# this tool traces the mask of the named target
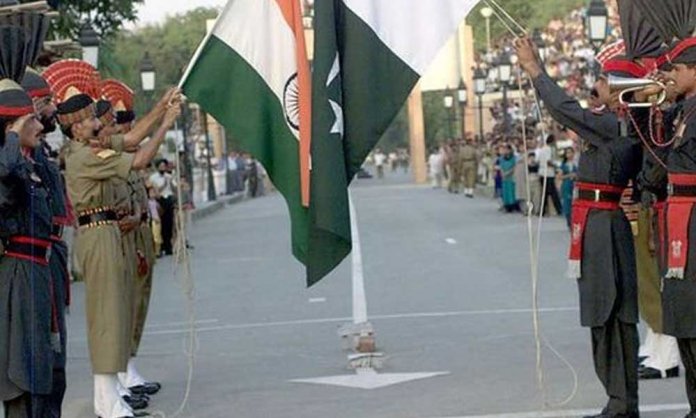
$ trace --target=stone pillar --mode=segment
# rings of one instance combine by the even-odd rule
[[[478,105],[477,98],[474,91],[473,72],[472,68],[475,62],[475,57],[473,29],[470,25],[462,24],[459,28],[458,34],[459,40],[459,66],[461,71],[461,75],[468,89],[468,100],[465,115],[465,124],[467,132],[474,134],[479,131],[475,129],[478,125],[477,119]]]
[[[413,90],[408,99],[409,137],[411,166],[415,184],[425,184],[427,181],[427,172],[425,138],[423,109],[421,88],[419,82]]]
[[[208,131],[210,136],[212,152],[211,157],[215,158],[219,160],[223,157],[224,151],[224,143],[225,139],[223,127],[211,116],[209,114],[207,118],[208,122]]]

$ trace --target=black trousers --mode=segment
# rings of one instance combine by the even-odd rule
[[[158,200],[162,210],[161,220],[162,250],[165,254],[170,255],[173,253],[173,243],[172,243],[174,228],[174,216],[175,211],[174,198],[170,197],[165,198],[161,196]]]
[[[4,402],[5,418],[61,418],[62,414],[62,405],[66,389],[66,380],[65,369],[53,369],[53,389],[51,395],[34,395],[26,392],[17,398]]]
[[[555,183],[555,177],[548,177],[546,180],[546,190],[542,202],[544,202],[544,211],[543,215],[547,214],[549,204],[548,200],[549,196],[551,199],[557,214],[563,214],[561,201]],[[540,178],[541,190],[543,191],[545,178],[543,177]]]
[[[603,412],[610,414],[625,414],[632,417],[638,417],[638,364],[639,336],[636,325],[624,323],[619,320],[616,314],[613,314],[604,326],[591,328],[593,356],[596,374],[603,385],[609,400]]]
[[[696,417],[696,339],[678,338],[677,341],[681,357],[685,370],[685,382],[687,398],[689,402],[691,410],[690,416]]]

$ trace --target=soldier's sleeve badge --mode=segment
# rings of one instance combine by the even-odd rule
[[[103,149],[96,154],[98,158],[105,160],[110,158],[116,155],[118,153],[117,152],[111,149]]]

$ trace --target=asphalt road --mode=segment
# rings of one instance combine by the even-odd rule
[[[291,382],[296,379],[352,374],[336,330],[351,318],[351,278],[349,261],[312,289],[305,289],[302,267],[289,254],[289,220],[282,198],[276,195],[237,204],[196,224],[190,233],[192,243],[197,337],[192,386],[182,417],[300,418],[409,418],[476,417],[501,418],[574,417],[601,407],[606,400],[592,368],[588,330],[579,327],[576,284],[564,276],[568,237],[564,222],[557,218],[544,220],[541,250],[540,302],[545,384],[543,392],[537,385],[531,307],[530,264],[525,217],[498,213],[496,202],[487,198],[467,199],[427,187],[411,186],[404,175],[384,180],[362,180],[352,189],[361,229],[369,316],[376,329],[378,347],[387,357],[382,373],[445,372],[449,374],[370,390]],[[142,374],[162,382],[165,388],[155,398],[151,409],[173,415],[184,397],[188,369],[185,285],[175,275],[175,266],[170,258],[158,264],[151,311],[139,361]],[[70,323],[68,389],[65,417],[91,418],[91,382],[85,337],[82,286],[76,285]],[[685,405],[683,378],[641,383],[642,417],[683,417]],[[577,375],[577,388],[574,392],[574,371]]]

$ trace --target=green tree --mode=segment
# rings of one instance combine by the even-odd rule
[[[206,20],[217,17],[218,11],[213,8],[198,8],[187,12],[168,17],[163,24],[150,25],[130,31],[121,31],[103,48],[100,59],[103,78],[112,77],[122,80],[136,92],[136,112],[141,113],[151,106],[158,97],[170,86],[178,84],[182,74],[206,32]],[[143,94],[140,81],[140,62],[147,51],[156,69],[156,92]]]
[[[61,0],[58,7],[59,15],[52,25],[50,36],[55,38],[59,37],[71,39],[78,39],[80,29],[86,22],[90,23],[102,38],[107,38],[118,32],[124,23],[137,21],[136,7],[145,0]],[[29,3],[36,0],[21,0],[20,3]],[[57,0],[50,0],[49,4],[54,5]]]
[[[422,101],[423,105],[423,112],[425,131],[425,140],[426,148],[430,149],[450,139],[450,135],[458,139],[461,135],[460,129],[461,123],[460,115],[452,113],[448,116],[448,111],[444,106],[444,92],[440,91],[434,91],[432,92],[424,92]],[[381,139],[378,145],[381,149],[387,152],[393,151],[397,148],[408,148],[409,144],[409,126],[407,110],[407,106],[405,104]],[[451,123],[451,128],[447,125]]]
[[[563,17],[573,10],[586,4],[588,0],[497,0],[498,4],[519,23],[528,30],[546,27],[550,20]],[[471,13],[467,19],[469,24],[473,26],[476,48],[482,51],[486,46],[486,26],[485,19],[481,18],[480,10],[484,7],[488,6],[482,1]],[[506,28],[494,14],[490,19],[491,25],[491,37],[493,42],[502,36],[510,34]]]
[[[408,120],[407,108],[405,105],[400,111],[392,122],[390,126],[384,134],[379,142],[378,147],[387,152],[391,152],[399,148],[407,148],[408,146],[409,125]]]

